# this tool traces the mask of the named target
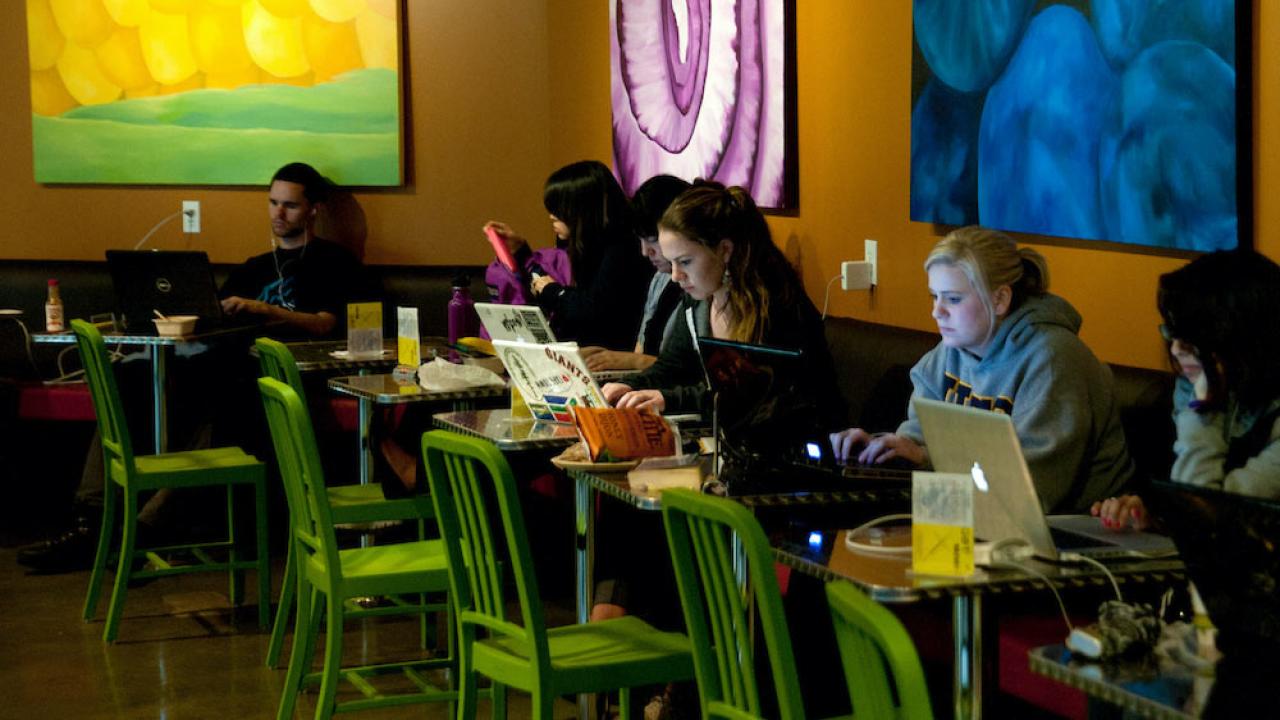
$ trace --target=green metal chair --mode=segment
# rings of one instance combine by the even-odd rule
[[[336,524],[358,524],[400,520],[418,520],[422,539],[422,520],[435,517],[429,496],[419,494],[408,498],[386,499],[379,484],[346,484],[327,487],[327,491],[332,520]],[[255,341],[263,374],[290,386],[306,406],[306,397],[295,359],[286,345],[275,340],[263,337]],[[295,599],[294,590],[296,573],[294,544],[290,541],[288,550],[281,592],[266,656],[267,667],[274,667],[278,665],[290,614]]]
[[[928,720],[933,717],[922,667],[914,645],[902,624],[891,612],[847,582],[829,582],[825,587],[855,718],[865,718],[903,720]]]
[[[532,694],[532,718],[550,720],[554,698],[560,695],[620,690],[624,719],[630,715],[629,688],[690,679],[694,674],[688,638],[680,634],[663,632],[632,616],[600,622],[547,629],[512,471],[502,453],[491,442],[436,430],[423,435],[423,456],[437,516],[448,554],[452,598],[458,611],[460,702],[458,718],[467,720],[476,716],[477,673],[490,678],[498,688],[512,686]],[[504,564],[512,570],[520,622],[508,620],[502,594]],[[491,527],[488,503],[495,500],[503,527]]]
[[[135,457],[111,362],[98,328],[82,320],[70,322],[80,351],[97,418],[105,467],[103,519],[83,614],[87,621],[95,616],[118,514],[121,518],[122,529],[115,580],[102,638],[109,643],[116,639],[130,580],[209,571],[227,571],[230,576],[230,599],[238,606],[243,600],[243,571],[250,569],[257,571],[259,624],[265,628],[269,617],[270,577],[267,538],[266,483],[263,463],[235,446]],[[188,488],[226,486],[228,540],[140,549],[136,547],[139,493],[168,488]],[[256,516],[254,560],[241,560],[235,537],[233,490],[236,485],[249,485],[254,491]],[[173,566],[156,553],[173,553],[188,551],[197,561],[192,565]],[[153,569],[133,570],[134,559],[146,557]],[[208,553],[212,550],[227,550],[229,559],[216,562]]]
[[[750,608],[754,605],[770,663],[779,716],[785,720],[805,717],[790,638],[774,567],[772,550],[755,516],[737,502],[675,488],[662,493],[662,512],[683,610],[693,648],[702,718],[763,718],[760,692],[755,673],[755,652]],[[745,560],[745,575],[735,559],[735,542],[740,543],[741,558]],[[743,580],[751,592],[744,595]]]
[[[258,380],[290,509],[291,535],[296,562],[298,613],[291,657],[277,717],[282,720],[293,717],[297,696],[305,685],[320,681],[315,718],[329,718],[333,713],[418,703],[457,700],[457,691],[433,687],[421,671],[434,668],[453,669],[455,660],[450,652],[447,657],[359,667],[340,667],[344,620],[350,616],[345,601],[364,596],[414,596],[447,591],[450,582],[441,540],[420,541],[343,550],[337,549],[333,519],[309,415],[300,397],[287,385],[270,377]],[[369,681],[370,676],[400,671],[420,692],[382,695]],[[323,671],[309,675],[322,609],[327,618]],[[336,693],[340,676],[353,684],[364,697],[338,703]],[[425,605],[411,609],[420,612],[433,611],[440,606]],[[390,607],[388,613],[404,613],[404,607]]]

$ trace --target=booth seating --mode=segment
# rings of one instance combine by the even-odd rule
[[[936,333],[893,327],[848,318],[828,318],[826,325],[828,343],[834,359],[840,391],[848,406],[848,424],[876,431],[892,431],[904,419],[912,388],[908,372],[918,359],[939,341]],[[1083,694],[1029,671],[1026,652],[1035,647],[1062,641],[1066,630],[1050,600],[1042,613],[999,618],[997,642],[987,646],[995,652],[987,657],[999,663],[995,672],[1000,690],[1024,701],[1068,717],[1080,717],[1086,704]],[[1174,378],[1170,372],[1111,365],[1122,423],[1140,478],[1167,478],[1173,459],[1172,393]],[[932,648],[939,657],[949,657],[950,647],[920,648],[928,656]]]

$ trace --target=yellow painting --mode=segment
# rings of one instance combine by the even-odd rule
[[[399,62],[401,29],[400,0],[26,0],[36,181],[50,183],[263,184],[277,167],[292,161],[309,162],[339,184],[361,186],[396,185],[402,182]]]

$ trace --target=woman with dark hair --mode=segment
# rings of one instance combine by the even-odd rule
[[[632,349],[642,314],[646,287],[653,268],[633,251],[634,233],[628,200],[608,167],[597,161],[580,161],[561,168],[550,175],[544,187],[544,203],[560,246],[568,256],[572,279],[549,268],[531,268],[529,289],[537,304],[548,312],[559,339],[614,349]],[[527,243],[503,223],[487,223],[505,239],[517,258]]]
[[[607,400],[621,407],[651,408],[659,413],[707,412],[707,391],[694,337],[701,336],[804,351],[805,370],[801,386],[819,412],[814,424],[827,430],[841,415],[833,368],[821,317],[809,299],[793,267],[772,240],[768,226],[746,189],[700,180],[673,202],[658,223],[658,241],[663,255],[672,265],[672,278],[687,294],[676,317],[676,325],[653,366],[622,383],[610,383],[601,388]]]
[[[1172,366],[1179,375],[1174,395],[1175,459],[1171,472],[1171,480],[1243,494],[1273,498],[1280,497],[1280,372],[1276,364],[1280,356],[1280,265],[1250,249],[1205,254],[1182,268],[1161,276],[1156,302],[1162,317],[1161,333],[1168,344]],[[1095,504],[1093,511],[1108,527],[1146,526],[1147,520],[1140,497],[1129,495]]]
[[[643,370],[652,365],[674,324],[675,310],[684,294],[679,286],[671,280],[671,263],[662,256],[658,240],[657,224],[666,210],[678,196],[691,186],[687,181],[668,175],[657,175],[645,181],[636,191],[631,202],[634,225],[641,255],[653,265],[654,273],[650,281],[634,351],[610,350],[596,346],[582,347],[581,352],[589,370]]]

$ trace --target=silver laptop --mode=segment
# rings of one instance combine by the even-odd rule
[[[537,306],[508,305],[488,303],[476,303],[475,308],[482,324],[492,340],[497,340],[544,344],[555,343],[556,339],[542,310]]]
[[[1003,413],[917,398],[912,401],[921,424],[934,470],[969,474],[977,463],[986,481],[986,489],[975,480],[974,513],[974,536],[981,541],[997,542],[1012,539],[1026,541],[1039,557],[1057,561],[1061,551],[1096,558],[1173,554],[1175,549],[1171,539],[1156,534],[1133,531],[1120,532],[1104,529],[1096,518],[1086,515],[1045,515],[1022,451],[1011,417]]]

